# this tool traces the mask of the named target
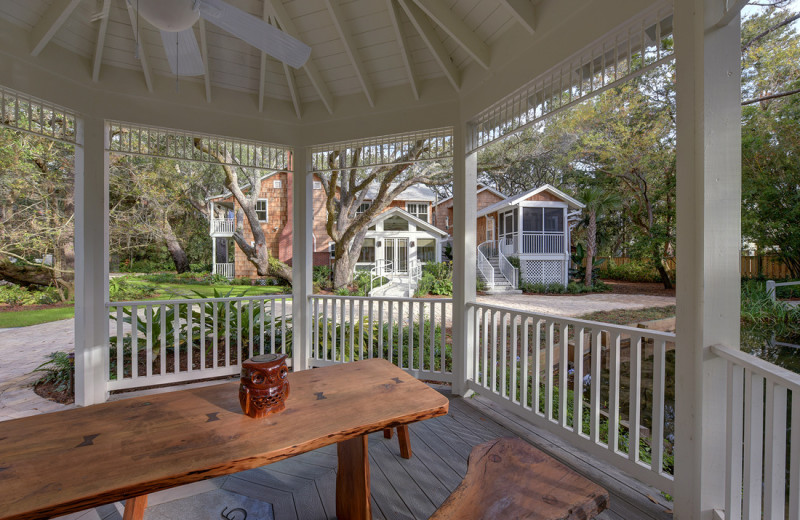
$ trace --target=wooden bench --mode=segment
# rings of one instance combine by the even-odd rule
[[[512,438],[501,438],[484,443],[473,448],[468,461],[468,471],[463,481],[429,520],[484,520],[497,519],[564,520],[593,518],[608,507],[609,495],[607,491],[520,439]]]

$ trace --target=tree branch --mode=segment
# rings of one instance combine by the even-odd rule
[[[740,105],[744,106],[761,102],[769,100],[788,96],[800,93],[800,89],[793,89],[795,90],[775,94],[764,96],[743,101]]]
[[[796,20],[800,19],[800,12],[775,25],[770,27],[758,34],[742,45],[741,52],[745,52],[752,44],[774,31],[791,23]]]

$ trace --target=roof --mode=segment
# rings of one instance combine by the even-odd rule
[[[232,196],[232,194],[229,190],[225,190],[223,193],[216,195],[206,197],[205,200],[208,201],[214,200],[222,198],[227,198]],[[272,171],[267,173],[259,178],[259,183],[277,173],[281,173],[278,171]],[[241,186],[240,188],[243,192],[250,188],[250,184],[248,183]]]
[[[417,185],[412,185],[400,193],[394,200],[419,201],[425,201],[433,203],[436,199],[436,195],[434,191],[425,185],[419,184]],[[378,188],[378,184],[373,184],[368,188],[365,196],[365,200],[373,200],[373,197],[377,194]],[[390,190],[397,186],[395,184],[390,185]]]
[[[477,192],[478,194],[484,191],[488,191],[498,196],[502,199],[508,198],[507,196],[498,190],[482,183],[478,183],[479,188]],[[435,204],[436,206],[440,205],[452,199],[453,197],[451,194],[451,196],[441,200]]]
[[[572,197],[557,189],[548,183],[539,187],[527,191],[521,194],[510,197],[489,206],[479,211],[476,216],[480,217],[495,212],[509,206],[514,206],[530,197],[542,192],[548,192],[566,202],[568,206],[573,209],[583,209],[585,205]]]
[[[414,216],[403,209],[395,207],[373,218],[369,224],[370,226],[394,216],[399,216],[413,223],[417,226],[417,230],[421,228],[429,233],[443,237],[449,236],[447,233],[429,223],[426,222]]]

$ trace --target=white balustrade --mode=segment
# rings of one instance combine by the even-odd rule
[[[523,232],[522,241],[522,254],[564,254],[566,247],[564,239],[564,233],[560,232],[550,233],[545,233]]]
[[[473,374],[467,383],[469,388],[537,425],[553,432],[596,457],[667,493],[673,490],[671,434],[674,405],[666,396],[674,394],[674,382],[668,388],[666,364],[674,362],[674,354],[667,355],[667,350],[674,350],[674,334],[575,319],[524,312],[516,309],[472,303],[475,315]]]
[[[493,287],[495,282],[494,277],[494,266],[487,260],[491,257],[496,256],[497,252],[496,241],[488,241],[479,245],[477,251],[477,266],[480,273],[483,277],[489,287]]]
[[[212,233],[217,234],[233,234],[235,231],[235,219],[231,218],[214,218],[211,220],[212,228]]]
[[[310,297],[312,337],[309,366],[315,367],[373,358],[386,359],[420,379],[452,383],[452,346],[450,338],[452,299],[429,299],[314,295]]]
[[[800,495],[797,490],[800,483],[800,375],[738,350],[717,345],[710,348],[712,352],[725,360],[727,367],[726,439],[719,439],[726,443],[727,452],[725,473],[726,487],[725,519],[730,520],[747,520],[800,518]]]
[[[157,301],[114,302],[106,304],[109,313],[108,352],[106,371],[108,379],[107,390],[116,390],[234,375],[239,373],[241,362],[254,355],[268,353],[286,353],[291,365],[292,334],[291,295],[256,296],[221,298],[195,298]]]
[[[216,263],[215,266],[214,273],[223,276],[229,279],[233,279],[235,275],[235,263]]]

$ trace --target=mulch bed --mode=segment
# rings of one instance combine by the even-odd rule
[[[39,383],[34,386],[34,392],[41,397],[62,404],[70,404],[74,403],[74,396],[68,389],[62,391],[57,389],[57,384],[52,382],[48,382],[44,383]]]
[[[47,304],[25,305],[24,306],[20,305],[13,306],[8,304],[2,303],[4,304],[0,304],[0,312],[14,312],[22,310],[30,311],[37,310],[57,308],[66,307],[72,304],[61,303]]]
[[[675,296],[675,289],[665,289],[662,283],[652,283],[632,282],[609,280],[601,280],[611,288],[611,294],[630,294],[662,296]]]

